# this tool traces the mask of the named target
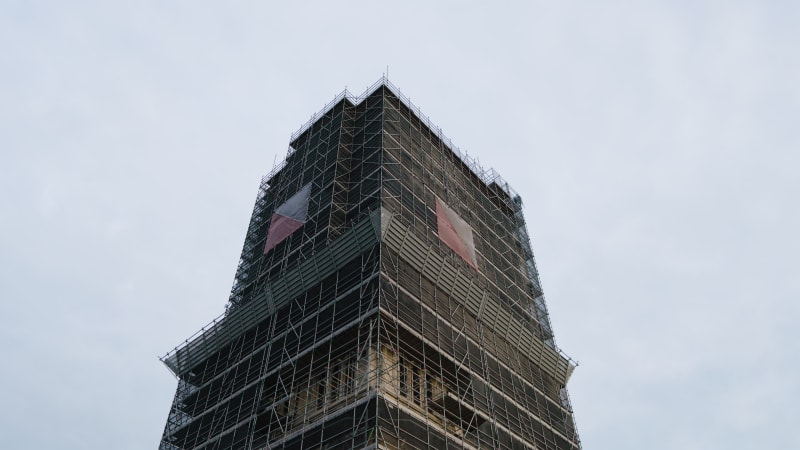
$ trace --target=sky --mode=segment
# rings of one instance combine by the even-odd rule
[[[260,178],[285,156],[290,135],[345,88],[358,94],[384,74],[464,152],[500,173],[522,197],[558,346],[580,364],[568,385],[583,448],[623,450],[800,448],[800,280],[800,207],[800,131],[800,3],[789,1],[656,1],[378,2],[45,1],[0,0],[0,362],[0,449],[157,449],[177,382],[158,359],[224,311]]]

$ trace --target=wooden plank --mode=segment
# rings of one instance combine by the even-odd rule
[[[476,287],[472,278],[461,272],[429,246],[411,230],[396,220],[391,220],[383,237],[383,241],[403,259],[445,291],[450,292],[473,314],[496,333],[505,337],[507,341],[515,345],[534,362],[561,383],[566,384],[571,365],[568,360],[555,350],[547,346],[529,329],[525,323],[518,319],[484,291]]]

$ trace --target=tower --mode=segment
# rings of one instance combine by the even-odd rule
[[[574,366],[555,344],[523,216],[521,199],[494,171],[486,171],[462,154],[385,78],[358,97],[344,91],[291,138],[287,159],[262,179],[226,312],[162,358],[179,381],[159,449],[338,449],[361,448],[402,449],[580,449],[566,386]]]

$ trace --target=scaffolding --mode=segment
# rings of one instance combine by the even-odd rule
[[[162,358],[179,381],[159,449],[324,449],[367,448],[396,449],[581,449],[566,386],[575,364],[556,346],[518,195],[493,170],[485,170],[458,149],[385,77],[357,97],[345,90],[292,136],[286,159],[261,181],[226,312]],[[293,232],[274,245],[265,246],[277,209],[310,185],[307,210]],[[442,237],[451,222],[458,222],[449,239]]]

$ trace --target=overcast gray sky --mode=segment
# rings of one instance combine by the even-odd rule
[[[177,382],[157,359],[224,310],[260,177],[285,155],[289,136],[346,86],[358,94],[389,69],[389,78],[465,152],[497,170],[522,195],[558,344],[579,363],[569,388],[584,449],[800,449],[800,333],[798,127],[800,116],[800,3],[789,1],[712,1],[496,2],[344,2],[74,1],[0,0],[0,439],[1,449],[156,449]]]

